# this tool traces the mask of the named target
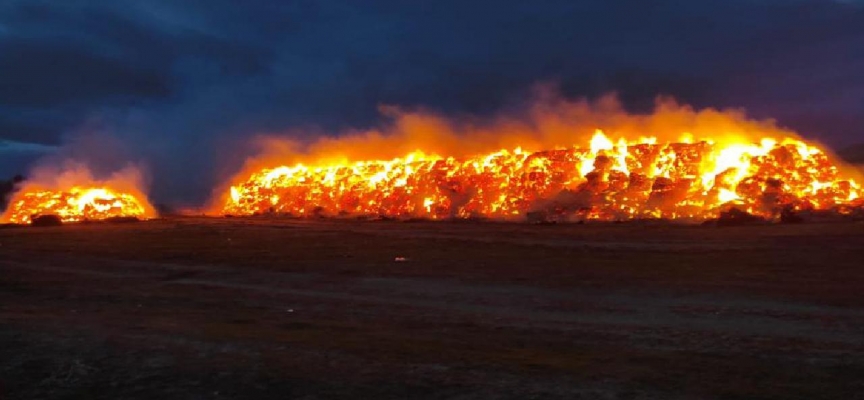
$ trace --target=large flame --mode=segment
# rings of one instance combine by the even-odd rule
[[[136,188],[140,185],[137,170],[129,169],[117,173],[107,180],[95,180],[85,166],[74,165],[50,179],[39,179],[26,185],[12,197],[4,219],[13,223],[26,224],[31,223],[34,218],[44,215],[55,215],[65,222],[93,221],[119,217],[149,218],[155,216],[155,212],[144,195]]]
[[[64,222],[77,222],[87,220],[101,220],[117,217],[130,217],[143,218],[151,215],[145,202],[128,193],[118,192],[109,188],[101,187],[73,187],[66,190],[49,190],[24,192],[16,196],[11,203],[9,213],[9,220],[14,223],[27,224],[31,222],[34,217],[42,215],[56,215]]]
[[[230,187],[230,195],[222,210],[226,214],[246,215],[267,212],[287,213],[295,215],[373,215],[407,218],[487,217],[496,218],[520,217],[531,211],[542,211],[562,216],[588,219],[617,220],[652,217],[701,219],[715,217],[725,207],[734,206],[756,215],[775,217],[785,210],[842,210],[861,206],[861,187],[852,179],[843,176],[825,153],[816,147],[794,138],[764,138],[754,143],[742,141],[719,144],[709,139],[695,140],[688,134],[678,142],[658,143],[657,138],[613,139],[598,130],[587,145],[530,152],[517,147],[461,159],[431,155],[418,151],[396,159],[315,165],[300,164],[263,169],[253,173],[245,181]]]

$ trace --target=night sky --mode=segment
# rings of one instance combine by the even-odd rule
[[[35,159],[54,152],[94,159],[107,166],[135,159],[150,172],[153,199],[193,204],[205,200],[216,183],[240,165],[229,150],[250,135],[307,127],[318,134],[381,124],[379,105],[420,106],[445,114],[490,114],[524,97],[537,82],[555,82],[565,96],[594,98],[614,90],[633,111],[647,110],[657,95],[668,95],[698,107],[742,107],[754,118],[776,118],[780,124],[839,148],[864,141],[864,2],[851,0],[583,1],[312,1],[146,0],[75,1],[3,0],[0,4],[0,179],[25,171]]]

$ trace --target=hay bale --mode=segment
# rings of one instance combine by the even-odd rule
[[[804,222],[804,218],[797,212],[791,207],[784,207],[780,213],[780,222],[785,224],[789,224],[800,223]]]
[[[537,224],[548,223],[549,221],[547,212],[540,210],[542,211],[531,211],[526,214],[526,218],[528,223]]]
[[[721,212],[719,217],[716,222],[717,226],[737,226],[759,224],[766,222],[763,218],[750,214],[745,211],[736,208],[732,208],[728,210]]]
[[[60,217],[56,215],[40,215],[36,216],[31,219],[31,226],[38,227],[43,227],[62,226],[63,223]]]

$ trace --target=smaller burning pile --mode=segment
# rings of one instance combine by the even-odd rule
[[[129,193],[118,192],[106,187],[73,187],[64,191],[31,191],[18,194],[11,204],[9,212],[9,220],[14,223],[27,224],[31,223],[33,219],[43,215],[55,215],[65,222],[78,222],[86,220],[102,220],[111,218],[126,217],[142,218],[147,215],[145,203]]]
[[[107,180],[95,180],[85,166],[73,165],[64,172],[55,174],[49,178],[41,177],[28,182],[12,196],[3,219],[11,223],[24,224],[33,224],[41,218],[47,217],[64,222],[94,221],[121,218],[149,218],[155,215],[153,208],[147,201],[145,196],[138,190],[139,175],[136,169],[129,169],[118,172]]]

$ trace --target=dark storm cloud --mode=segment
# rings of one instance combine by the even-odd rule
[[[71,102],[78,103],[92,103],[102,99],[120,96],[143,97],[163,97],[168,95],[167,82],[156,73],[127,66],[120,60],[114,60],[90,53],[85,49],[77,49],[58,44],[24,40],[0,43],[0,51],[4,56],[0,61],[0,70],[5,72],[0,78],[0,84],[5,89],[0,94],[0,104],[7,106],[30,107],[53,107]],[[38,79],[38,84],[32,84]]]
[[[254,73],[264,68],[265,60],[261,51],[236,45],[230,41],[202,32],[189,31],[183,32],[172,31],[138,19],[126,10],[92,6],[87,2],[46,3],[27,1],[0,6],[0,124],[3,136],[20,140],[28,138],[35,142],[57,142],[62,132],[73,128],[102,108],[130,107],[170,101],[175,92],[182,89],[186,83],[177,80],[173,70],[187,60],[204,59],[226,76]],[[20,116],[27,113],[43,115],[24,121]]]
[[[742,106],[758,117],[775,117],[784,125],[810,132],[833,144],[858,141],[864,127],[864,50],[864,9],[858,1],[799,0],[627,1],[366,1],[298,1],[294,2],[209,0],[98,1],[10,1],[0,5],[0,138],[47,144],[61,143],[63,137],[97,129],[119,137],[123,153],[150,165],[156,199],[202,201],[217,180],[232,172],[245,155],[240,149],[247,135],[315,126],[310,132],[334,132],[347,127],[366,127],[379,122],[378,105],[424,106],[446,113],[486,114],[519,104],[535,82],[556,82],[567,96],[595,96],[615,90],[632,109],[645,110],[657,94],[671,95],[698,106]]]

